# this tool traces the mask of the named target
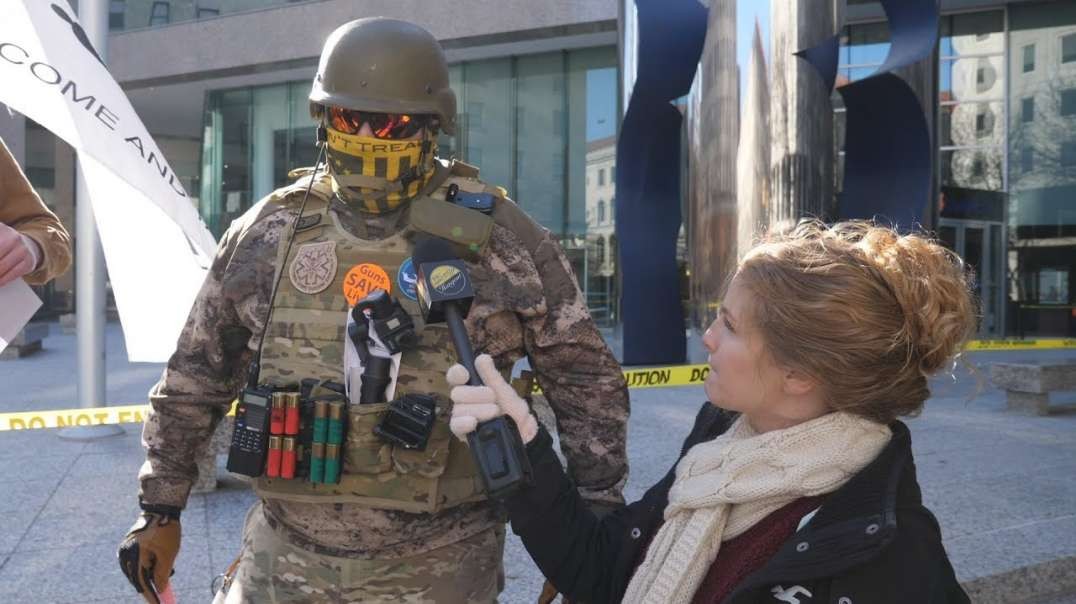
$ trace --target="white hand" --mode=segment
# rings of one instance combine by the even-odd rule
[[[35,268],[35,253],[30,247],[31,243],[16,230],[0,222],[0,286],[32,272]]]
[[[515,423],[525,444],[531,441],[537,434],[538,426],[526,403],[503,378],[496,368],[490,355],[482,354],[475,361],[475,367],[485,386],[468,386],[469,372],[461,365],[453,365],[446,374],[446,379],[453,387],[450,396],[454,404],[450,421],[450,428],[455,435],[462,440],[482,422],[507,414]]]

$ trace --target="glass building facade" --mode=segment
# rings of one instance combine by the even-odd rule
[[[939,185],[935,233],[974,267],[983,314],[979,332],[984,336],[1076,336],[1076,296],[1069,276],[1076,270],[1076,2],[1066,1],[1021,3],[985,10],[943,16],[937,63],[937,180]],[[845,27],[840,63],[842,77],[851,81],[868,74],[882,62],[888,49],[888,33],[884,23],[866,23]]]
[[[458,136],[439,140],[439,156],[452,157],[480,166],[483,180],[506,188],[513,200],[560,239],[574,267],[594,318],[602,325],[617,321],[615,210],[615,144],[618,119],[617,56],[614,47],[599,47],[456,63],[450,66],[450,81],[458,96]],[[201,214],[218,237],[233,220],[274,189],[287,183],[289,170],[315,163],[315,129],[308,110],[309,80],[209,92],[206,99],[199,200]]]
[[[1076,0],[1013,2],[942,2],[937,54],[899,73],[917,95],[935,132],[933,194],[922,224],[966,260],[976,273],[975,286],[983,308],[978,337],[1076,336],[1076,130]],[[866,0],[739,0],[709,4],[709,32],[685,114],[687,269],[690,279],[685,302],[694,327],[702,328],[714,317],[724,283],[754,235],[788,218],[811,216],[834,220],[843,177],[844,112],[839,94],[821,90],[816,72],[793,54],[841,32],[837,87],[873,74],[889,52],[889,30],[880,4]],[[632,36],[630,0],[625,0],[625,41]],[[628,49],[622,64],[633,64]]]

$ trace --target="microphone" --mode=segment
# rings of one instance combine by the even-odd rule
[[[413,253],[413,260],[417,273],[417,291],[420,307],[426,324],[446,323],[460,363],[469,371],[469,385],[483,385],[474,365],[474,353],[464,323],[474,297],[474,292],[466,267],[453,250],[452,244],[442,238],[424,237],[417,241]],[[531,483],[531,467],[516,425],[507,418],[502,416],[478,424],[477,429],[468,435],[468,442],[488,496],[492,498],[503,498],[520,487]]]

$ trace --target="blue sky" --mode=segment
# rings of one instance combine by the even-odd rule
[[[737,0],[736,14],[737,48],[737,62],[740,67],[740,98],[743,99],[745,88],[745,80],[756,18],[760,25],[761,37],[768,66],[771,62],[770,35],[770,0]]]

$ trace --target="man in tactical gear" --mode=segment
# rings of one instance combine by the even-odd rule
[[[620,369],[595,327],[563,251],[551,233],[535,223],[499,188],[479,181],[477,167],[436,158],[436,134],[455,134],[456,100],[439,43],[423,28],[397,20],[370,17],[340,26],[327,40],[310,96],[312,114],[322,128],[328,170],[298,170],[298,181],[271,194],[231,224],[162,378],[150,393],[151,410],[142,433],[148,457],[140,473],[142,516],[119,548],[123,571],[150,603],[165,589],[178,546],[181,512],[197,474],[196,463],[217,424],[246,384],[283,388],[309,382],[331,395],[331,383],[349,383],[345,359],[349,308],[376,288],[387,291],[415,321],[416,344],[401,353],[394,393],[430,395],[438,400],[436,421],[423,451],[389,443],[373,435],[387,404],[351,404],[347,409],[341,475],[334,485],[260,475],[252,481],[260,500],[248,513],[240,556],[223,602],[374,602],[378,601],[493,602],[503,586],[504,514],[485,496],[467,445],[450,436],[446,369],[457,361],[446,327],[424,324],[416,296],[412,248],[419,237],[432,236],[447,240],[460,251],[476,293],[465,323],[476,353],[489,353],[504,372],[525,354],[557,418],[561,444],[574,479],[587,500],[596,505],[619,503],[627,471],[625,447],[628,396]]]

